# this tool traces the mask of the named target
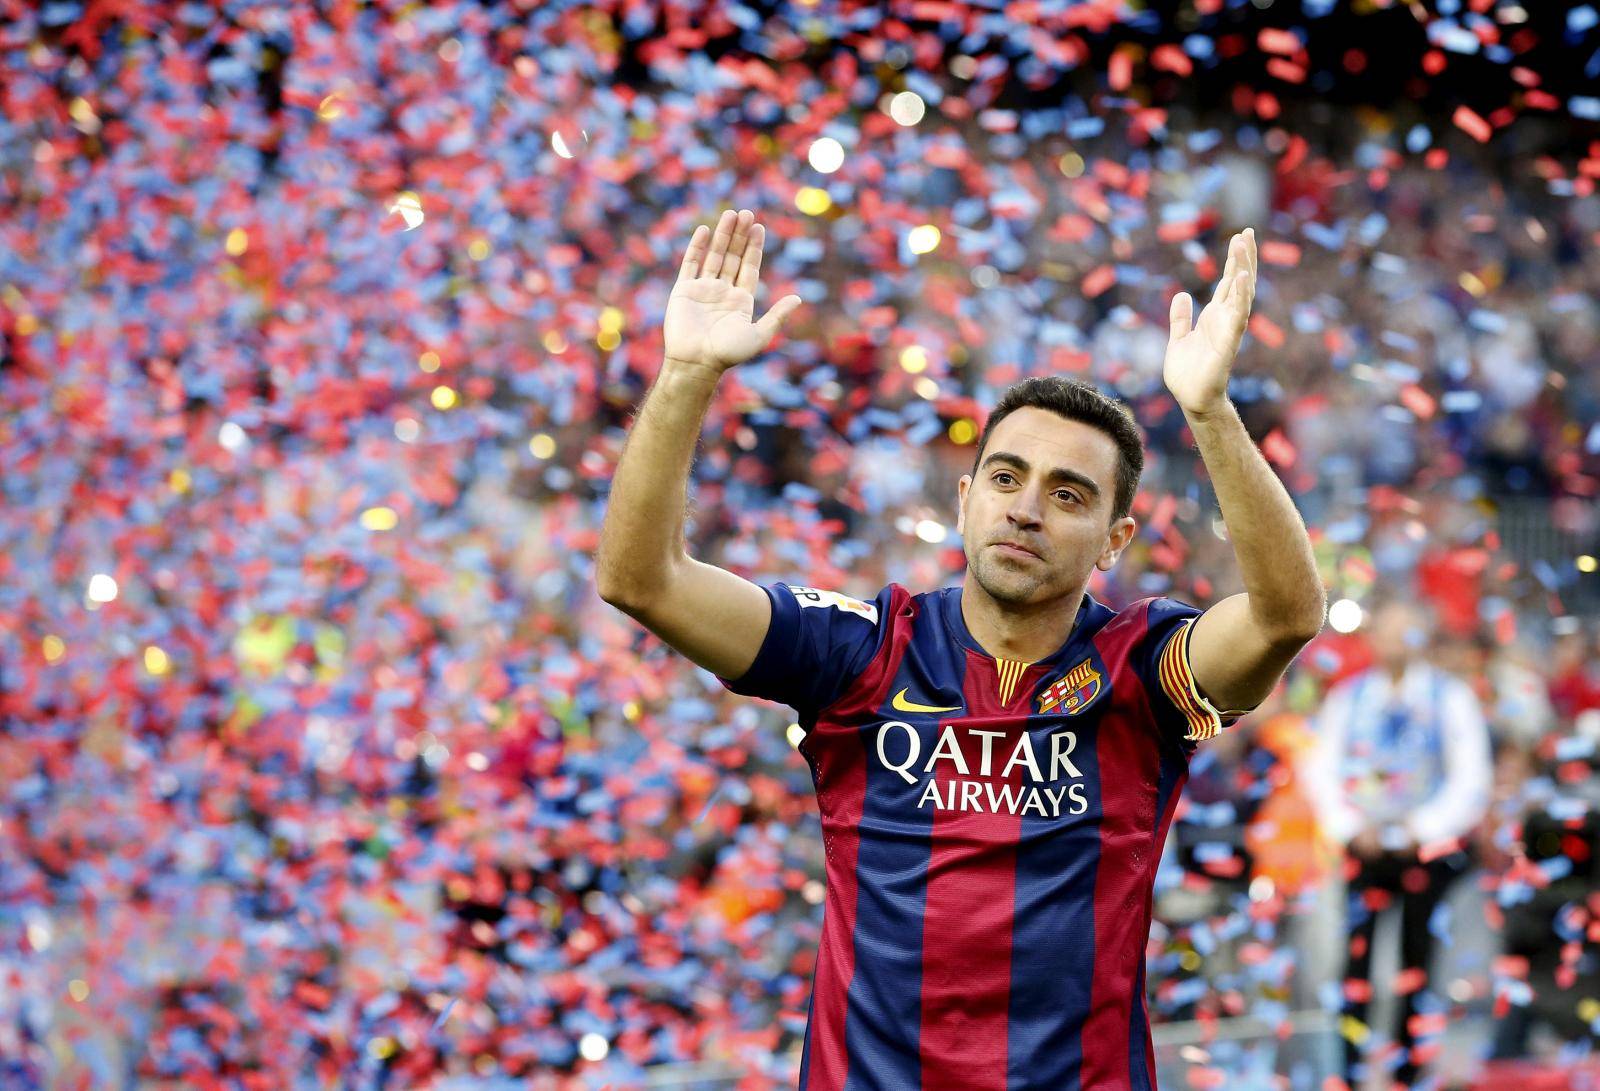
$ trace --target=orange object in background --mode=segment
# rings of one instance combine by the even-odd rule
[[[718,911],[730,926],[742,923],[754,914],[775,912],[782,907],[784,899],[781,891],[767,887],[750,886],[736,880],[726,880],[717,884],[712,895],[712,900]]]
[[[1258,730],[1257,741],[1278,760],[1272,776],[1273,787],[1245,832],[1245,843],[1253,862],[1253,876],[1269,878],[1278,893],[1291,897],[1319,884],[1337,864],[1339,853],[1320,836],[1311,803],[1297,783],[1295,769],[1303,753],[1315,741],[1305,716],[1296,713],[1281,713],[1266,720]]]

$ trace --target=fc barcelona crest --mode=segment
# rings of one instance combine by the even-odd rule
[[[1072,715],[1081,711],[1092,702],[1101,690],[1102,676],[1094,667],[1091,660],[1086,659],[1052,684],[1039,695],[1039,714],[1057,710],[1066,715]]]

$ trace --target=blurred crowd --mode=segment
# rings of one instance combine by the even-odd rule
[[[0,26],[0,464],[0,1083],[9,1088],[624,1087],[685,1063],[753,1089],[793,1083],[820,925],[822,860],[811,783],[782,708],[733,697],[594,595],[591,556],[629,417],[659,364],[659,315],[689,232],[727,206],[753,208],[771,235],[759,308],[793,290],[806,300],[780,344],[723,380],[691,488],[691,552],[751,578],[821,585],[868,598],[891,579],[919,592],[959,581],[954,501],[987,405],[1022,375],[1071,371],[1130,403],[1149,440],[1137,543],[1089,589],[1114,606],[1159,593],[1204,606],[1240,589],[1220,511],[1160,373],[1167,301],[1179,287],[1207,295],[1230,230],[1257,227],[1262,284],[1231,395],[1310,525],[1335,611],[1271,700],[1197,755],[1160,876],[1149,976],[1153,1019],[1203,1028],[1181,1062],[1194,1086],[1214,1086],[1245,1064],[1236,1039],[1205,1037],[1220,1018],[1256,1018],[1271,1041],[1310,1009],[1358,1046],[1389,1033],[1353,1014],[1346,970],[1317,956],[1318,900],[1357,874],[1340,843],[1322,835],[1302,774],[1326,694],[1376,661],[1365,620],[1380,597],[1414,598],[1432,611],[1426,658],[1468,685],[1481,710],[1493,769],[1480,820],[1452,846],[1488,940],[1450,981],[1412,976],[1414,1061],[1436,1058],[1446,1024],[1473,1015],[1514,1024],[1475,1057],[1577,1056],[1600,1029],[1594,861],[1600,702],[1596,504],[1600,478],[1600,209],[1589,173],[1541,160],[1498,168],[1442,119],[1253,108],[1225,118],[1119,100],[999,110],[985,86],[1007,62],[883,40],[809,71],[778,50],[783,79],[704,53],[686,25],[660,37],[648,92],[600,80],[640,28],[568,6],[174,6],[168,21],[84,15],[72,3],[23,10]],[[1275,1058],[1280,1087],[1318,1087],[1312,1059]],[[929,113],[919,126],[890,115],[890,95],[911,94]],[[807,149],[838,140],[843,165],[823,172]]]

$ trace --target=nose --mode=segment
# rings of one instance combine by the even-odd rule
[[[1014,493],[1007,514],[1008,520],[1019,527],[1037,528],[1043,524],[1039,509],[1038,498],[1034,489],[1024,488]]]

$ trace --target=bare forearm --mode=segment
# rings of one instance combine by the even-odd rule
[[[694,449],[720,374],[720,369],[670,360],[665,361],[628,435],[613,481],[601,530],[596,573],[597,591],[606,601],[634,602],[687,554],[684,541],[686,494]]]
[[[1210,414],[1185,413],[1210,476],[1254,615],[1263,629],[1295,638],[1317,633],[1323,623],[1326,600],[1308,534],[1290,496],[1255,445],[1231,403],[1224,403]]]

